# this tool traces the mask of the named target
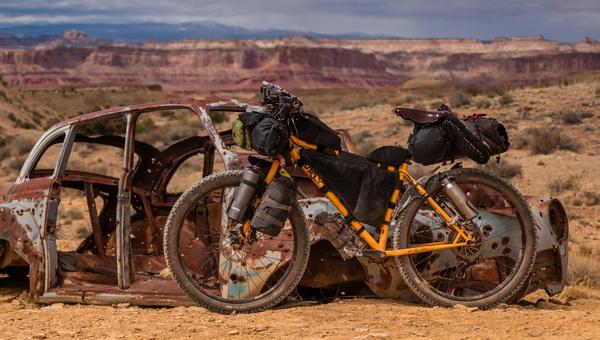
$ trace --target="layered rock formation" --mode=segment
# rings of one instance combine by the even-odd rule
[[[90,38],[78,32],[70,32],[62,38],[63,43],[42,43],[36,46],[0,49],[0,76],[13,85],[76,84],[160,84],[166,89],[180,91],[197,91],[255,89],[259,80],[267,79],[295,88],[357,87],[383,87],[397,85],[410,78],[423,77],[442,79],[458,83],[472,83],[501,82],[524,83],[561,77],[583,71],[600,69],[600,43],[588,38],[577,44],[563,44],[540,37],[500,38],[490,42],[468,39],[387,39],[363,40],[309,39],[305,37],[265,40],[191,40],[135,45],[90,42]]]

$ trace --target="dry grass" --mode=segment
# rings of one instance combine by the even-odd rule
[[[562,129],[554,127],[549,128],[528,128],[513,140],[513,146],[519,149],[528,148],[533,155],[542,154],[546,155],[553,153],[558,150],[564,150],[576,152],[581,149],[581,144],[577,141],[565,133]]]
[[[499,162],[492,160],[483,166],[484,169],[496,173],[501,176],[509,179],[511,178],[518,177],[522,176],[522,167],[520,164],[512,163],[503,159]]]
[[[562,193],[568,191],[572,191],[578,189],[580,185],[577,177],[573,176],[567,177],[560,177],[555,179],[551,181],[547,184],[547,188],[552,192],[550,193],[557,194]]]
[[[587,191],[578,192],[573,196],[569,198],[568,202],[574,206],[593,206],[600,205],[600,193],[593,192]]]
[[[572,285],[564,288],[559,297],[568,301],[583,299],[588,299],[594,297],[589,287],[578,285]]]

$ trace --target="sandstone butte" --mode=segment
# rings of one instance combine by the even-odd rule
[[[137,44],[113,43],[85,36],[79,32],[69,31],[62,37],[22,46],[17,43],[1,43],[11,37],[0,37],[0,77],[12,85],[26,86],[39,85],[126,84],[159,84],[169,91],[202,91],[255,89],[257,82],[264,79],[295,88],[329,88],[348,87],[367,88],[395,86],[411,78],[425,77],[450,81],[459,84],[510,83],[523,84],[558,78],[578,72],[600,69],[600,42],[587,38],[576,44],[564,44],[538,36],[507,38],[498,38],[492,41],[483,41],[472,39],[380,39],[358,40],[312,39],[303,36],[264,40],[186,40]]]

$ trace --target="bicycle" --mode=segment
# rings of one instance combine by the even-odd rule
[[[184,192],[173,208],[166,224],[164,239],[165,256],[173,277],[186,294],[208,309],[223,313],[259,311],[275,306],[293,291],[302,277],[308,261],[310,243],[305,218],[296,198],[303,195],[293,184],[285,168],[299,167],[339,212],[340,235],[351,235],[344,249],[349,256],[395,257],[402,277],[415,295],[428,304],[442,306],[461,304],[486,309],[506,301],[516,294],[526,282],[535,261],[536,231],[530,209],[520,193],[507,181],[493,174],[457,165],[447,171],[433,173],[418,180],[410,175],[411,155],[409,151],[396,145],[377,148],[366,158],[340,150],[329,141],[335,140],[324,125],[313,116],[306,117],[299,99],[276,85],[264,83],[262,91],[267,114],[275,121],[282,122],[289,133],[283,147],[267,151],[273,153],[271,162],[255,159],[253,169],[223,171],[207,177]],[[277,204],[269,211],[281,213],[287,207],[286,223],[277,230],[256,230],[251,222],[264,200],[272,199],[265,192],[273,183],[284,179],[295,192],[287,204]],[[403,110],[403,117],[419,124],[450,116],[447,112],[426,112]],[[308,119],[318,130],[317,142],[308,141],[297,126],[308,126],[300,119]],[[183,258],[180,247],[196,247],[198,258]],[[231,211],[240,199],[246,206],[238,209],[233,220]],[[350,178],[353,171],[361,174],[360,183]]]

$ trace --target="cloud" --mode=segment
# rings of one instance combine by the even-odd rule
[[[175,1],[157,0],[152,1],[140,0],[3,0],[0,4],[0,23],[77,22],[98,22],[121,23],[147,21],[177,23],[192,21],[211,20],[256,29],[277,28],[328,33],[359,32],[374,34],[389,34],[401,36],[446,36],[488,38],[499,36],[542,34],[552,38],[571,41],[580,39],[585,36],[597,36],[600,31],[600,0],[572,0],[568,1],[550,0],[448,0],[441,2],[437,0],[302,0],[225,0],[219,1],[185,0]]]

